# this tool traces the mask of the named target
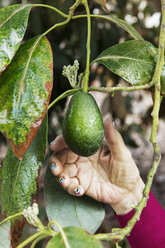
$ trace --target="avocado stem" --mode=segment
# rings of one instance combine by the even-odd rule
[[[88,2],[87,0],[82,0],[82,3],[85,7],[87,15],[87,42],[86,46],[87,50],[86,67],[84,80],[83,85],[83,92],[88,92],[88,86],[89,78],[90,70],[89,72],[90,62],[90,52],[91,54],[90,50],[91,34],[91,19],[89,7]]]

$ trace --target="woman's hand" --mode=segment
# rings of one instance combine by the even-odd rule
[[[50,161],[52,173],[57,176],[61,186],[71,194],[77,196],[81,196],[85,194],[99,201],[110,204],[117,214],[125,214],[131,210],[133,206],[136,206],[140,201],[142,197],[142,192],[144,188],[144,184],[139,174],[139,172],[130,152],[125,145],[121,136],[118,131],[114,127],[112,121],[109,119],[104,123],[105,137],[107,144],[103,144],[96,154],[88,157],[81,157],[73,153],[67,146],[62,136],[58,136],[50,146],[51,150],[55,152],[51,158]]]

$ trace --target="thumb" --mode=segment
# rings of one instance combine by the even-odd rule
[[[104,133],[105,139],[106,139],[110,150],[113,157],[117,156],[118,158],[120,157],[127,156],[125,155],[129,152],[120,134],[115,128],[111,119],[107,119],[104,123]]]
[[[57,137],[56,138],[50,145],[50,148],[52,151],[57,153],[58,152],[66,148],[67,148],[67,146],[62,135],[61,135]]]

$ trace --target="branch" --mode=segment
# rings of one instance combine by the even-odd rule
[[[86,46],[87,50],[86,65],[85,75],[83,85],[83,92],[88,92],[89,75],[90,73],[89,69],[90,65],[90,56],[91,52],[90,49],[91,43],[90,45],[91,37],[91,19],[89,7],[88,2],[87,0],[82,0],[83,5],[84,4],[87,14],[87,42]]]
[[[45,32],[41,35],[43,36],[46,35],[51,31],[56,28],[67,24],[68,23],[69,23],[73,16],[75,10],[79,5],[82,1],[83,0],[77,0],[72,6],[69,11],[69,15],[66,16],[68,18],[63,22],[61,22],[56,24],[49,29]],[[65,14],[63,15],[63,13],[58,11],[58,13],[62,15],[64,16],[66,15]],[[55,11],[55,8],[54,9]],[[56,10],[57,12],[57,9]]]
[[[134,86],[124,87],[126,86],[107,87],[92,87],[94,86],[89,87],[89,91],[97,91],[105,93],[113,93],[117,91],[128,91],[141,90],[148,89],[152,87],[154,85],[152,81],[150,81],[152,82],[144,85]]]
[[[17,217],[22,215],[22,212],[18,212],[20,213],[17,213],[13,215],[6,218],[0,222],[0,226],[1,225],[8,221],[9,220],[11,220]]]
[[[33,4],[30,6],[37,7],[43,7],[48,8],[54,11],[63,17],[66,18],[69,16],[58,9],[52,6],[44,4]]]
[[[163,0],[161,0],[162,6],[162,20],[160,29],[159,46],[158,53],[158,57],[155,72],[153,77],[153,81],[155,86],[154,103],[154,105],[152,115],[153,119],[153,123],[150,140],[153,145],[156,141],[156,135],[159,122],[159,113],[161,98],[160,96],[161,84],[160,80],[162,68],[164,63],[164,52],[165,34],[165,1]]]
[[[150,170],[147,177],[147,181],[143,192],[143,196],[141,201],[135,209],[135,213],[134,215],[127,224],[125,228],[121,228],[115,229],[112,230],[112,233],[104,234],[99,234],[95,235],[95,238],[101,240],[110,240],[114,242],[118,242],[121,240],[130,233],[135,224],[140,218],[141,213],[144,207],[146,206],[154,176],[157,170],[161,157],[160,149],[156,139],[157,130],[159,122],[159,112],[161,99],[160,94],[161,83],[160,82],[161,72],[164,61],[164,54],[165,32],[165,0],[161,0],[162,8],[162,18],[160,32],[159,41],[158,54],[156,66],[152,81],[154,85],[155,89],[154,96],[154,105],[152,115],[153,119],[153,123],[152,127],[151,136],[150,140],[153,146],[154,152],[153,160],[151,169]]]
[[[73,88],[75,89],[71,89],[67,91],[66,91],[59,96],[48,106],[48,110],[53,106],[60,100],[66,97],[74,94],[75,92],[83,90],[80,88]]]

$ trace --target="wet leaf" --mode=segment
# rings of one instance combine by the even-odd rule
[[[53,247],[60,248],[103,248],[103,247],[100,242],[93,237],[87,234],[82,228],[72,227],[68,227],[63,229],[65,237],[65,243],[61,233],[59,233],[52,238],[47,245],[47,248],[55,248]]]
[[[65,191],[62,188],[56,181],[55,177],[50,173],[50,169],[47,168],[44,191],[46,202],[46,211],[49,219],[58,221],[63,227],[73,226],[82,227],[90,233],[94,233],[98,229],[102,222],[105,216],[105,211],[101,202],[96,201],[91,198],[86,196],[80,197],[75,197],[69,194]]]
[[[121,77],[126,80],[133,85],[142,85],[150,82],[152,79],[156,63],[157,54],[158,50],[151,43],[144,41],[140,41],[132,40],[111,47],[101,53],[94,61],[94,62],[98,62],[104,65],[110,70]],[[164,82],[164,77],[163,75],[162,79]],[[163,70],[162,75],[165,74]]]
[[[32,7],[33,6],[29,5],[17,4],[19,5],[14,5],[0,9],[0,73],[9,65],[11,61],[19,47],[25,33],[27,26],[29,14]]]
[[[13,152],[11,147],[8,143],[8,150],[1,169],[1,192],[2,212],[9,216],[13,214],[17,213],[28,207],[31,203],[32,197],[36,192],[37,188],[36,181],[37,176],[38,178],[38,171],[41,166],[44,159],[45,150],[47,141],[47,115],[38,131],[37,135],[28,149],[25,153],[22,160],[18,159]]]
[[[0,77],[0,130],[7,138],[12,147],[15,154],[21,159],[34,138],[41,123],[46,113],[50,98],[53,83],[52,62],[52,53],[50,45],[46,37],[39,36],[27,41],[20,47],[12,62]]]
[[[3,248],[9,248],[11,247],[10,242],[11,244],[10,239],[10,221],[8,221],[6,222],[1,225],[0,226],[0,247]]]

